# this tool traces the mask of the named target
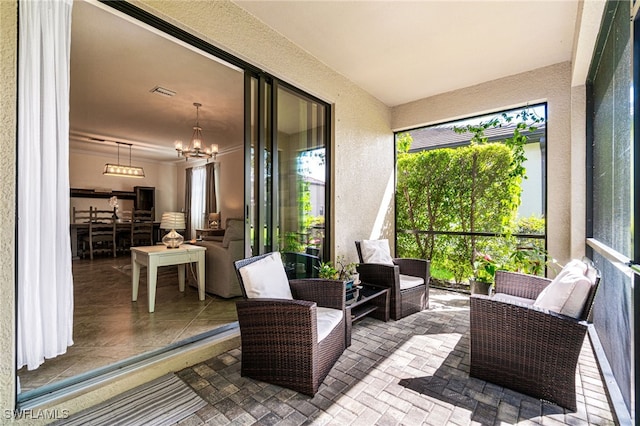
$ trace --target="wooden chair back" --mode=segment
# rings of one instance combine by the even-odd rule
[[[72,210],[72,223],[89,223],[91,220],[91,208],[88,210],[82,210],[78,209],[74,206]]]
[[[99,210],[96,208],[91,207],[90,210],[89,233],[89,238],[90,258],[93,259],[94,252],[106,252],[110,251],[113,253],[113,257],[116,257],[116,229],[115,214],[113,210]]]
[[[153,225],[155,217],[154,207],[150,210],[133,210],[131,214],[131,221],[130,242],[132,247],[137,246],[148,246],[153,245]]]

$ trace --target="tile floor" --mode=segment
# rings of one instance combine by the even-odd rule
[[[180,372],[180,376],[210,404],[179,423],[181,425],[272,424],[287,425],[315,424],[350,425],[492,425],[513,424],[562,425],[611,425],[615,424],[588,338],[584,344],[576,374],[578,409],[574,414],[556,406],[487,382],[469,377],[469,326],[468,297],[456,293],[431,289],[431,309],[403,319],[384,323],[367,317],[354,325],[352,346],[345,351],[325,380],[318,393],[312,398],[293,391],[240,376],[240,347]]]
[[[22,391],[26,391],[98,368],[146,352],[154,350],[237,320],[234,300],[227,300],[209,295],[202,302],[198,300],[197,289],[187,285],[184,294],[178,291],[177,267],[173,266],[159,268],[155,313],[148,313],[146,281],[146,268],[142,268],[138,301],[131,302],[131,269],[129,256],[120,256],[116,258],[105,257],[73,261],[74,287],[74,343],[64,355],[48,360],[36,370],[28,371],[24,368],[18,371]]]

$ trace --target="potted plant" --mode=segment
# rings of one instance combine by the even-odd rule
[[[338,279],[345,281],[345,283],[351,282],[352,283],[356,281],[357,276],[356,268],[356,264],[352,262],[347,263],[344,256],[339,256],[336,260],[337,269],[338,273]]]
[[[321,262],[318,268],[318,274],[319,278],[328,279],[335,280],[333,279],[338,279],[339,274],[337,270],[332,266],[331,262]]]
[[[477,253],[474,263],[474,277],[470,281],[470,288],[471,294],[482,294],[489,295],[491,287],[494,283],[497,266],[494,260],[487,254]]]

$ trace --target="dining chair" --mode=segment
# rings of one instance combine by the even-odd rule
[[[116,223],[113,210],[101,210],[91,207],[90,212],[89,231],[88,240],[90,256],[91,261],[94,257],[94,253],[107,252],[111,252],[115,258],[117,250],[116,239]]]
[[[149,246],[154,244],[153,239],[153,228],[155,216],[154,207],[150,210],[133,210],[131,214],[131,219],[130,240],[129,238],[130,247],[141,246]]]
[[[75,232],[77,232],[77,236],[79,255],[83,258],[85,257],[88,251],[88,237],[89,235],[88,228],[80,228]],[[91,219],[91,209],[79,209],[74,206],[72,209],[72,224],[88,224]]]

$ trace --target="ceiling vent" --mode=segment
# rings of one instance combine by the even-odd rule
[[[152,93],[158,94],[167,97],[172,97],[176,95],[176,92],[159,86],[157,86],[150,90],[151,94]]]

